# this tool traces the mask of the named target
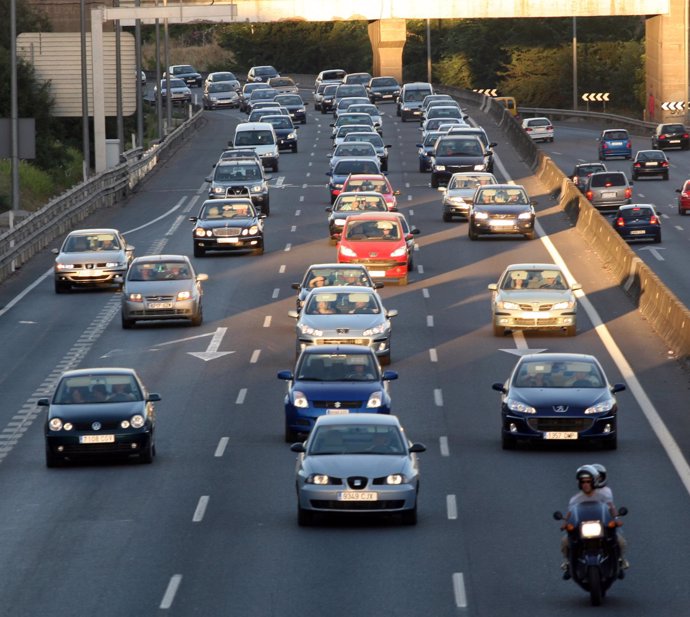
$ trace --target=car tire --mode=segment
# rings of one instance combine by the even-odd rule
[[[396,116],[401,117],[401,111],[399,107],[396,107]]]
[[[203,308],[200,302],[197,314],[193,315],[190,321],[190,325],[193,327],[198,327],[202,325],[203,321]]]
[[[45,460],[47,468],[55,468],[64,466],[65,462],[63,458],[55,455],[51,452],[50,448],[46,444],[45,449]]]
[[[153,443],[152,438],[151,438],[147,447],[140,453],[139,458],[139,462],[142,464],[150,464],[154,461],[155,449]]]
[[[193,250],[194,257],[200,258],[205,256],[205,248],[201,246],[194,245]]]
[[[416,525],[418,520],[417,507],[417,502],[414,507],[408,510],[401,511],[401,517],[403,525]]]
[[[525,234],[525,238],[528,240],[533,240],[536,238],[536,234],[535,230],[533,230]]]
[[[298,433],[290,429],[286,421],[285,425],[284,436],[284,441],[287,443],[294,443],[299,441]]]
[[[565,333],[567,337],[571,337],[576,336],[576,325],[570,325],[572,326],[567,326],[565,330]]]
[[[384,355],[379,357],[379,361],[382,367],[383,366],[389,366],[391,363],[391,353],[390,346],[388,352]]]
[[[123,314],[121,317],[121,321],[122,329],[131,329],[134,327],[135,321],[131,319],[125,318]]]
[[[273,163],[272,167],[272,171],[276,174],[279,170],[279,166],[278,161],[277,161]]]
[[[419,163],[419,171],[420,173],[424,173],[427,171],[426,166],[421,160]]]
[[[669,179],[669,174],[667,173],[663,176],[663,180],[668,181]]]
[[[434,188],[438,188],[439,186],[438,176],[432,172],[431,179],[431,187]]]
[[[444,223],[445,222],[452,222],[452,215],[448,213],[444,212],[442,218]]]
[[[617,433],[612,436],[607,438],[604,442],[604,449],[609,450],[617,450]]]
[[[302,508],[298,506],[298,526],[305,527],[312,526],[314,521],[314,513],[311,511]]]
[[[65,283],[61,281],[56,280],[54,284],[55,292],[57,294],[69,293],[70,289],[70,287],[69,283]]]
[[[469,221],[468,232],[468,236],[471,241],[476,241],[478,238],[478,233],[473,229],[473,225],[471,220]]]
[[[398,279],[398,285],[400,286],[404,286],[408,285],[408,274],[407,274]]]
[[[253,254],[259,256],[264,254],[264,248],[262,244],[261,246],[253,250]]]
[[[297,153],[298,151],[298,146],[299,145],[295,144],[291,147],[293,153]]]
[[[505,327],[494,324],[493,327],[493,335],[496,337],[503,337],[505,334],[506,329]]]
[[[307,122],[307,121],[306,117],[302,119],[301,124],[305,125]]]
[[[388,163],[387,158],[381,165],[381,169],[383,172],[387,172],[388,170]]]
[[[516,449],[516,442],[515,438],[502,434],[502,438],[501,443],[503,450],[512,450]]]
[[[661,243],[662,239],[661,237],[661,233],[659,232],[655,238],[654,241],[654,243]]]

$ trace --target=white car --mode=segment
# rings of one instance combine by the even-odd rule
[[[536,117],[523,120],[522,127],[533,141],[544,141],[553,142],[554,138],[554,128],[550,120],[545,117]]]

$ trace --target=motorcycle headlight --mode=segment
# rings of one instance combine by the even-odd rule
[[[353,250],[346,246],[341,246],[339,250],[342,255],[349,257],[357,257],[357,253]]]
[[[178,301],[188,300],[190,299],[192,295],[190,291],[182,291],[178,292],[176,297]]]
[[[521,413],[531,414],[535,414],[536,412],[535,408],[528,405],[520,401],[508,398],[506,401],[506,405],[510,411]]]
[[[391,474],[386,477],[386,484],[391,485],[400,485],[406,482],[406,477],[402,474]]]
[[[366,408],[376,408],[381,407],[383,394],[380,390],[371,394],[368,400]]]
[[[501,301],[497,302],[497,309],[512,310],[519,310],[520,306],[516,303],[508,301]]]
[[[306,324],[299,324],[299,328],[302,334],[313,336],[323,336],[323,331],[313,328]]]
[[[140,293],[129,293],[127,297],[129,301],[138,302],[143,302],[143,295]]]
[[[603,537],[603,527],[601,521],[583,521],[580,526],[580,536],[585,539],[598,538]]]
[[[306,396],[303,392],[299,391],[293,391],[293,403],[296,408],[308,408],[308,400]]]
[[[615,402],[611,399],[601,402],[584,410],[584,414],[593,414],[610,412],[614,406]]]
[[[391,257],[401,257],[407,254],[407,248],[406,246],[402,246],[391,253]]]
[[[307,484],[324,485],[329,484],[330,480],[329,476],[325,474],[310,474],[305,481]]]

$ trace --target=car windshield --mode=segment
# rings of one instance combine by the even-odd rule
[[[550,126],[551,124],[550,120],[544,119],[531,119],[533,120],[528,120],[528,126],[533,127],[538,126],[536,127],[543,126]]]
[[[305,311],[307,315],[336,314],[363,314],[372,315],[381,313],[380,308],[373,294],[368,292],[354,292],[350,293],[326,292],[322,293],[312,292]]]
[[[191,270],[185,262],[173,261],[166,262],[160,261],[141,261],[134,264],[130,267],[127,277],[127,281],[154,281],[177,280],[188,280],[192,278]]]
[[[231,83],[225,82],[214,82],[209,85],[209,92],[234,92],[234,89]]]
[[[558,270],[552,269],[515,269],[506,273],[500,285],[501,289],[510,290],[528,290],[541,289],[564,290],[569,289],[562,275]]]
[[[304,105],[302,98],[298,95],[278,95],[275,100],[282,105],[287,106],[289,105],[294,106],[300,106]]]
[[[514,205],[518,204],[525,205],[529,204],[529,200],[523,189],[519,188],[506,187],[498,189],[492,188],[479,189],[476,194],[475,202],[478,204],[495,205]]]
[[[452,176],[448,184],[448,190],[457,189],[474,189],[483,185],[491,184],[493,179],[491,177],[478,175],[468,175],[456,175]]]
[[[514,378],[513,385],[519,388],[603,388],[605,384],[604,377],[596,364],[582,360],[568,361],[551,361],[535,360],[522,362]]]
[[[355,157],[374,157],[376,154],[374,147],[370,144],[365,143],[345,142],[337,146],[334,152],[333,156],[336,157],[350,156]]]
[[[664,125],[661,130],[662,133],[671,134],[675,134],[684,133],[686,130],[683,124],[670,124],[668,125]]]
[[[374,211],[387,211],[387,206],[384,198],[379,195],[362,195],[358,194],[352,195],[345,195],[341,194],[332,208],[334,212],[351,212]]]
[[[576,175],[581,176],[587,176],[595,172],[604,171],[602,164],[593,164],[589,165],[581,165],[577,167],[576,171]]]
[[[266,76],[274,76],[278,74],[275,68],[270,66],[265,66],[263,67],[255,67],[254,72],[255,75]]]
[[[441,138],[435,148],[436,156],[472,156],[474,157],[483,156],[484,152],[480,143],[476,138],[469,139]]]
[[[403,437],[397,427],[384,425],[357,425],[323,426],[316,428],[310,442],[307,455],[336,455],[340,454],[357,455],[394,455],[399,456],[407,454],[407,448]]]
[[[260,100],[273,100],[277,94],[276,90],[269,88],[264,89],[258,89],[251,92],[250,99],[252,102]]]
[[[121,250],[121,245],[118,238],[114,234],[108,233],[102,233],[98,234],[76,235],[69,237],[62,252],[71,253],[75,253],[95,251],[106,251]]]
[[[434,107],[429,110],[427,117],[430,119],[437,118],[460,118],[462,114],[461,109],[454,107]]]
[[[216,204],[213,203],[205,205],[199,218],[214,220],[240,218],[245,218],[255,216],[254,209],[250,201],[239,202]]]
[[[263,121],[268,122],[272,124],[274,128],[279,129],[293,129],[294,126],[290,118],[286,116],[274,116],[272,115],[267,117],[263,117]]]
[[[236,81],[235,75],[231,72],[218,72],[212,74],[212,81],[216,82],[231,81]]]
[[[231,182],[256,181],[261,179],[261,173],[259,167],[255,164],[227,164],[217,166],[214,177],[214,181],[221,182]]]
[[[393,78],[373,78],[371,81],[371,87],[394,86],[398,86],[398,82]]]
[[[181,65],[179,66],[173,67],[172,73],[176,75],[183,74],[194,73],[196,72],[192,66],[190,65]]]
[[[347,142],[354,141],[367,142],[371,144],[376,148],[383,148],[384,146],[382,138],[378,134],[370,133],[366,133],[360,134],[354,133],[356,134],[349,134],[345,141]]]
[[[602,173],[595,173],[590,178],[590,186],[594,188],[598,188],[614,186],[625,186],[627,183],[625,175],[619,172],[614,172],[610,173],[604,172]]]
[[[328,285],[371,286],[371,282],[363,268],[350,268],[332,267],[330,268],[317,268],[309,270],[306,275],[302,287],[310,288]]]
[[[604,132],[603,139],[608,141],[613,140],[628,140],[628,135],[627,131],[623,130],[612,130]]]
[[[385,179],[379,179],[375,178],[369,179],[355,179],[351,178],[343,188],[343,190],[350,191],[371,191],[384,194],[391,193]]]
[[[173,88],[186,88],[186,85],[184,81],[180,79],[172,78],[170,80],[170,87]],[[166,80],[165,79],[161,81],[161,85],[162,89],[166,89]]]
[[[58,386],[52,404],[68,405],[73,404],[113,403],[132,401],[143,401],[143,396],[141,390],[136,380],[132,375],[124,374],[98,374],[96,375],[83,375],[66,377],[62,379]]]
[[[296,379],[304,381],[377,381],[379,377],[377,363],[372,354],[324,354],[310,353],[303,355],[296,372]]]
[[[347,175],[353,173],[361,174],[368,173],[378,173],[379,171],[377,163],[375,161],[366,159],[357,159],[353,160],[341,160],[336,163],[333,173],[336,175]],[[377,190],[375,189],[367,189],[370,190]]]
[[[666,156],[662,151],[652,150],[646,151],[638,152],[636,159],[639,161],[662,161],[666,160]]]
[[[654,210],[649,207],[635,207],[633,208],[628,208],[622,209],[618,212],[618,216],[626,220],[633,220],[643,218],[651,218],[651,216],[656,214]]]
[[[363,220],[350,220],[346,228],[345,234],[345,238],[352,241],[390,241],[394,242],[401,240],[401,231],[399,226],[392,221],[387,220],[383,221]]]
[[[410,89],[405,91],[404,101],[409,102],[419,102],[423,101],[425,97],[429,94],[428,90],[414,90]]]

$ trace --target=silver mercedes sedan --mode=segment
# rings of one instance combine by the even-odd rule
[[[520,263],[507,266],[497,283],[487,286],[493,292],[491,301],[493,330],[495,336],[502,336],[508,330],[561,330],[568,336],[574,336],[576,332],[577,301],[574,292],[582,287],[576,283],[569,284],[563,271],[558,265],[545,263]]]
[[[377,292],[369,287],[339,286],[315,287],[307,296],[302,311],[291,310],[287,314],[296,319],[296,358],[305,347],[316,344],[351,344],[368,346],[372,348],[383,366],[389,364],[391,356],[391,318],[397,315],[399,311],[385,309]]]
[[[417,499],[419,487],[419,470],[416,454],[427,450],[423,444],[409,442],[396,416],[363,413],[348,415],[328,415],[319,417],[307,441],[293,444],[290,449],[299,454],[296,465],[296,485],[298,504],[298,525],[310,525],[318,513],[344,513],[349,514],[396,513],[401,515],[403,524],[414,525],[417,521]]]

